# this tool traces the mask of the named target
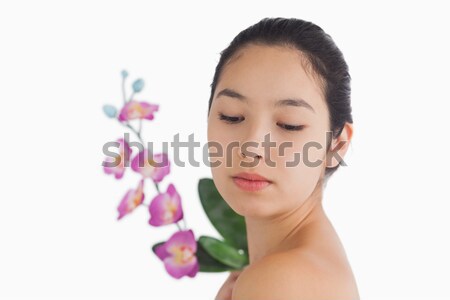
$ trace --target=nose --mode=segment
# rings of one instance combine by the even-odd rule
[[[254,124],[243,130],[244,136],[241,141],[240,149],[240,154],[242,158],[251,158],[252,162],[255,159],[264,159],[268,154],[266,148],[262,142],[270,140],[270,131],[261,123],[257,124]]]

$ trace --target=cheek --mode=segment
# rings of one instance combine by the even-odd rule
[[[208,132],[208,150],[209,160],[211,164],[211,170],[222,169],[226,167],[227,161],[227,146],[231,141],[227,136],[223,134],[223,131],[219,131],[211,128]]]
[[[285,200],[286,198],[291,203],[299,204],[308,198],[314,190],[321,175],[322,170],[325,166],[325,139],[320,136],[308,135],[294,141],[292,146],[287,146],[284,151],[285,155],[280,154],[278,157],[277,177],[280,178],[279,184]]]
[[[303,163],[291,167],[287,167],[282,170],[283,174],[280,174],[280,178],[284,179],[281,183],[281,188],[287,200],[296,204],[302,203],[304,201],[312,194],[322,173],[323,163],[319,166],[315,167],[309,167]]]
[[[227,145],[233,141],[233,138],[229,136],[229,132],[224,130],[220,123],[218,125],[216,120],[211,120],[208,124],[207,137],[209,145],[208,146],[208,150],[211,173],[214,183],[218,191],[227,203],[234,209],[236,208],[234,204],[230,203],[230,199],[236,198],[230,194],[230,187],[231,181],[230,177],[233,172],[233,167],[229,165],[235,163],[233,159],[226,159],[231,154],[227,154]],[[237,151],[234,148],[233,151]]]
[[[288,142],[277,142],[280,146],[277,150],[277,158],[279,161],[279,166],[283,168],[298,169],[302,172],[309,173],[314,171],[309,169],[319,169],[325,163],[326,145],[326,135],[321,133],[321,131],[317,132],[310,131],[295,138]]]
[[[211,164],[220,165],[213,168],[216,173],[224,172],[230,175],[233,170],[242,169],[246,167],[240,166],[240,161],[241,161],[239,153],[242,146],[242,139],[240,131],[236,130],[235,126],[226,124],[222,121],[214,119],[210,119],[208,126],[208,149],[212,156],[210,159]],[[254,150],[251,146],[248,151]]]

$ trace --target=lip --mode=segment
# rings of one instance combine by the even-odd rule
[[[271,183],[271,181],[264,177],[256,173],[241,172],[233,176],[233,178],[237,177],[248,180],[255,181],[267,181],[267,182]]]
[[[236,185],[240,188],[246,191],[258,191],[263,189],[270,185],[272,182],[264,177],[258,174],[254,173],[247,173],[243,172],[245,173],[240,173],[234,176],[233,175],[233,180]]]

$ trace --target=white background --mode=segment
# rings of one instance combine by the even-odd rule
[[[136,98],[161,105],[154,122],[144,123],[144,141],[154,141],[156,149],[178,132],[184,142],[192,132],[203,145],[206,141],[206,120],[210,86],[219,55],[237,33],[265,17],[296,17],[316,23],[332,36],[348,62],[352,78],[352,100],[355,135],[346,159],[348,166],[340,169],[329,182],[324,197],[325,208],[342,240],[357,280],[362,299],[448,299],[450,274],[448,142],[449,74],[449,18],[442,2],[426,1],[420,4],[376,1],[371,4],[309,1],[241,2],[207,2],[93,1],[2,1],[0,5],[0,123],[1,127],[0,242],[0,298],[116,299],[212,299],[228,274],[199,273],[195,278],[172,279],[150,249],[154,243],[167,239],[177,227],[154,228],[148,225],[148,212],[142,207],[118,222],[116,207],[126,190],[135,186],[139,176],[129,170],[121,182],[103,173],[101,164],[103,160],[102,145],[121,136],[125,128],[104,116],[101,107],[107,103],[120,106],[122,100],[120,70],[127,69],[131,80],[142,77],[147,85]],[[197,192],[198,179],[212,176],[206,165],[199,167],[175,167],[161,185],[163,191],[172,181],[182,196],[186,222],[196,235],[218,236],[201,208]],[[148,198],[156,193],[152,186],[147,185]],[[195,158],[201,160],[201,151],[197,148]]]

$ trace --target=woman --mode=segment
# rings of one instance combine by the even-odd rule
[[[215,144],[212,174],[216,187],[225,200],[235,212],[245,217],[249,255],[249,265],[239,272],[232,272],[216,296],[216,300],[313,299],[360,299],[354,276],[339,238],[322,207],[323,190],[329,177],[341,165],[353,133],[350,99],[350,78],[347,65],[342,54],[328,34],[315,24],[294,18],[265,18],[237,35],[228,47],[222,52],[211,86],[208,115],[208,141]],[[223,147],[221,156],[217,154],[217,145]]]

